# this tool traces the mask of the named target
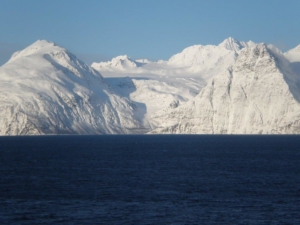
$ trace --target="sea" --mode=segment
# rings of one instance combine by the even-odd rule
[[[136,224],[140,225],[193,224],[279,224],[300,224],[300,136],[243,135],[108,135],[99,136],[56,136],[0,137],[0,225],[85,224]]]

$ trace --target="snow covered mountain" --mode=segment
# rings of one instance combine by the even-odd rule
[[[238,53],[242,48],[252,46],[256,44],[252,42],[240,42],[232,37],[226,39],[221,43],[218,46],[210,45],[205,46],[201,45],[197,45],[186,48],[182,52],[175,55],[170,58],[168,62],[169,65],[175,65],[178,67],[185,67],[187,74],[195,74],[203,79],[207,81],[209,80],[217,74],[226,69],[235,63]]]
[[[127,56],[118,56],[107,62],[93,63],[92,67],[103,75],[109,84],[119,95],[129,97],[132,101],[140,103],[141,110],[145,110],[145,114],[144,118],[148,125],[153,128],[151,118],[157,111],[164,110],[171,107],[172,108],[188,101],[196,96],[202,88],[206,85],[206,81],[196,75],[191,73],[187,76],[186,64],[179,66],[174,64],[172,65],[166,61],[152,62],[146,59],[134,60]]]
[[[112,90],[99,73],[79,60],[71,53],[53,43],[41,40],[36,42],[22,51],[15,53],[7,63],[0,68],[0,135],[64,134],[91,134],[114,133],[137,133],[144,132],[145,127],[142,124],[143,112],[139,111],[135,104],[128,99],[118,95]]]
[[[237,52],[243,48],[255,45],[253,42],[240,42],[233,38],[226,39],[220,44],[218,46],[210,45],[205,46],[199,45],[192,46],[185,49],[180,53],[174,55],[167,61],[160,60],[157,62],[152,62],[144,59],[142,60],[133,60],[127,56],[118,56],[107,62],[93,63],[92,67],[100,72],[105,76],[136,76],[136,74],[147,76],[152,75],[170,77],[192,77],[197,78],[201,77],[202,80],[206,81],[212,78],[216,74],[232,65],[235,61],[237,56]]]
[[[141,103],[145,108],[145,119],[152,128],[156,127],[156,123],[152,118],[155,114],[159,112],[163,113],[173,109],[191,100],[200,92],[202,88],[206,86],[210,79],[230,67],[235,63],[239,51],[243,48],[256,45],[252,42],[240,42],[233,38],[228,38],[217,46],[210,45],[206,46],[198,45],[186,48],[180,53],[173,56],[167,61],[152,62],[147,60],[133,60],[126,56],[121,56],[114,58],[109,62],[97,63],[93,63],[92,67],[100,72],[104,76],[106,80],[120,95],[124,95],[133,101]]]
[[[128,96],[138,102],[142,102],[150,113],[146,115],[152,129],[151,133],[185,133],[222,134],[239,134],[278,133],[300,133],[300,79],[300,50],[299,46],[287,52],[283,53],[274,46],[250,42],[241,42],[233,38],[229,38],[216,46],[210,45],[206,46],[198,45],[192,46],[173,56],[168,61],[152,62],[139,66],[143,69],[140,80],[132,80],[136,87]],[[173,88],[178,90],[177,99],[165,97],[167,87],[159,89],[162,77],[167,81],[163,81],[168,84],[175,79],[182,79],[174,84]],[[191,88],[187,86],[182,89],[185,79],[194,79],[194,96],[182,95]],[[105,77],[116,76],[117,72],[112,69],[109,74],[104,72]],[[142,89],[137,84],[143,80]],[[153,107],[152,102],[156,102],[157,107]],[[134,75],[127,70],[129,77]],[[149,74],[158,75],[150,77]],[[179,101],[180,97],[185,100]]]
[[[192,133],[215,134],[291,134],[300,133],[300,73],[293,70],[291,64],[280,51],[272,46],[268,47],[264,44],[259,44],[252,47],[248,47],[241,50],[234,65],[221,73],[215,76],[209,84],[192,100],[174,110],[163,113],[157,114],[155,119],[158,127],[151,133]]]
[[[284,53],[284,56],[291,62],[299,62],[300,60],[300,45],[299,45],[293,49],[289,50],[288,52]]]
[[[259,44],[252,42],[241,42],[233,38],[228,38],[218,45],[197,45],[189,47],[165,61],[152,62],[146,59],[134,60],[127,56],[119,56],[108,62],[93,63],[91,68],[76,58],[73,54],[51,42],[38,41],[22,51],[15,53],[7,63],[0,68],[0,135],[63,134],[123,134],[127,133],[218,134],[300,134],[300,45],[284,54],[273,45]]]
[[[116,70],[120,72],[129,70],[134,68],[134,69],[138,68],[141,63],[134,61],[126,55],[122,55],[124,56],[119,56],[112,59],[111,61],[107,62],[93,63],[92,67],[93,66],[96,70],[103,70],[112,71]]]

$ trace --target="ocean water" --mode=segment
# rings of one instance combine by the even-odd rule
[[[0,137],[0,224],[31,224],[169,224],[300,224],[300,136],[233,136],[185,135],[141,136],[60,136],[38,137]]]

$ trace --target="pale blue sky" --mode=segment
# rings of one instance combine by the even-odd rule
[[[239,40],[271,43],[284,50],[290,49],[300,44],[300,0],[294,0],[158,0],[43,0],[0,0],[0,65],[6,61],[14,51],[24,48],[39,39],[45,39],[56,43],[68,49],[87,62],[106,60],[118,55],[126,54],[134,58],[147,58],[152,60],[167,59],[174,54],[180,52],[186,47],[196,44],[217,44],[226,38],[231,36]]]

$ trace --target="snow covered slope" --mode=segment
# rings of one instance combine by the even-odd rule
[[[242,49],[233,66],[214,77],[210,83],[192,100],[174,110],[164,113],[158,113],[154,119],[156,122],[157,128],[151,133],[192,133],[215,134],[282,134],[300,133],[300,84],[299,79],[300,73],[291,69],[291,63],[279,52],[262,44]]]
[[[168,62],[169,65],[174,65],[186,68],[187,74],[196,74],[206,81],[210,80],[213,77],[217,74],[226,69],[235,63],[239,51],[246,46],[251,45],[253,42],[243,43],[245,42],[240,42],[233,38],[226,39],[220,44],[218,46],[210,45],[205,46],[199,45],[192,46],[185,49],[181,52],[171,57]]]
[[[113,76],[136,76],[136,74],[146,76],[153,75],[171,77],[186,77],[201,78],[201,80],[207,81],[222,70],[227,68],[232,65],[235,61],[239,51],[243,48],[255,45],[253,42],[240,42],[233,38],[226,39],[220,44],[218,46],[210,45],[205,46],[199,45],[192,46],[185,49],[180,53],[173,56],[167,61],[152,62],[148,60],[133,60],[127,56],[118,56],[107,62],[93,63],[92,67],[100,72],[106,77]]]
[[[232,38],[228,38],[217,46],[210,45],[206,46],[198,45],[186,48],[180,53],[173,56],[167,61],[152,62],[148,60],[133,60],[127,56],[121,56],[114,58],[109,62],[93,63],[92,67],[97,70],[105,77],[107,81],[120,95],[124,94],[133,101],[140,103],[144,106],[145,114],[145,118],[152,127],[152,118],[154,114],[160,111],[165,112],[178,106],[194,98],[207,83],[213,77],[230,67],[235,63],[239,51],[243,48],[255,45],[253,42],[240,42]]]
[[[299,45],[293,49],[289,50],[288,52],[284,53],[284,56],[291,62],[300,62],[300,45]]]
[[[178,78],[152,77],[148,78],[142,77],[106,77],[105,79],[109,84],[120,96],[124,96],[129,98],[134,101],[137,106],[140,110],[144,112],[144,119],[145,123],[149,126],[153,128],[152,123],[151,117],[157,112],[161,110],[166,110],[170,108],[175,108],[193,98],[198,94],[200,89],[202,88],[202,84],[195,79],[191,78]]]
[[[119,56],[108,62],[94,63],[91,68],[79,60],[68,51],[48,41],[38,41],[22,51],[15,53],[9,61],[0,68],[0,135],[56,134],[151,133],[218,134],[290,134],[300,133],[300,45],[284,54],[274,46],[249,42],[241,42],[229,37],[217,46],[210,45],[206,46],[198,45],[192,46],[173,56],[167,61],[152,62],[146,59],[134,60],[127,56]]]
[[[290,66],[293,71],[298,74],[300,73],[300,45],[299,45],[293,49],[289,50],[288,52],[284,53],[285,58],[290,62],[291,62],[291,66]]]
[[[7,135],[55,134],[90,134],[113,133],[136,133],[145,132],[142,124],[143,112],[139,111],[135,104],[127,98],[121,97],[112,90],[99,73],[79,60],[71,53],[53,43],[41,40],[36,42],[22,51],[15,53],[7,63],[0,68],[0,135]]]
[[[107,62],[93,63],[93,67],[98,70],[103,70],[112,71],[116,70],[120,72],[138,68],[140,63],[134,61],[126,55],[122,56],[119,56],[112,59],[111,61]]]

